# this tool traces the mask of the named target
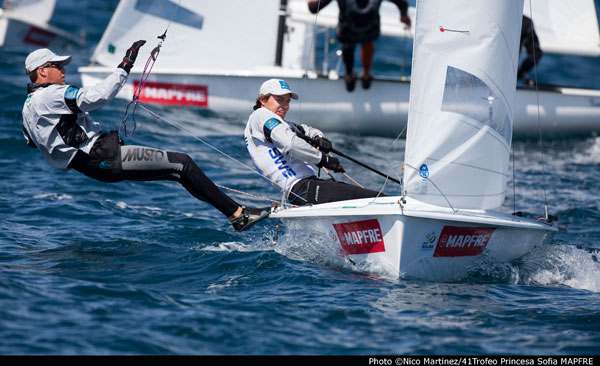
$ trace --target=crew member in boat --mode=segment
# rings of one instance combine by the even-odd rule
[[[534,86],[535,82],[529,78],[527,74],[539,61],[543,53],[539,45],[539,41],[536,33],[534,27],[532,20],[528,17],[524,15],[522,19],[522,23],[520,43],[520,49],[525,49],[527,54],[527,55],[519,67],[517,75],[518,79],[524,79],[525,85]]]
[[[380,19],[379,10],[382,0],[337,0],[339,11],[338,24],[336,30],[337,37],[342,45],[342,56],[346,72],[345,77],[346,88],[350,92],[354,90],[357,77],[354,71],[354,56],[356,45],[361,43],[361,57],[363,70],[360,76],[362,87],[367,90],[370,86],[372,79],[371,69],[375,50],[374,41],[380,36]],[[408,16],[408,3],[404,0],[391,0],[399,9],[401,14],[400,21],[410,28],[411,20]],[[308,6],[310,11],[315,14],[329,4],[332,0],[308,0]]]
[[[23,133],[29,145],[37,148],[51,165],[62,170],[73,169],[89,177],[105,182],[116,182],[126,180],[148,181],[155,180],[176,180],[196,198],[212,205],[229,218],[236,231],[248,230],[252,225],[268,216],[270,208],[260,209],[243,207],[225,194],[209,179],[187,154],[140,146],[125,145],[118,135],[118,131],[102,132],[100,123],[93,120],[88,112],[101,108],[113,99],[125,83],[138,54],[139,49],[146,41],[138,41],[133,44],[113,73],[93,87],[83,88],[65,84],[65,67],[71,60],[71,56],[61,56],[45,48],[34,51],[28,55],[25,61],[25,69],[32,83],[28,85],[28,94],[23,109]]]
[[[324,168],[340,174],[345,171],[338,159],[329,154],[333,147],[331,142],[325,138],[321,131],[304,124],[297,124],[284,120],[289,109],[291,99],[298,100],[298,96],[285,80],[271,79],[264,82],[261,86],[254,110],[249,117],[245,131],[245,142],[255,166],[262,176],[280,188],[286,195],[288,202],[296,205],[315,204],[361,198],[377,197],[379,193],[375,191],[337,181],[318,179],[315,167]]]

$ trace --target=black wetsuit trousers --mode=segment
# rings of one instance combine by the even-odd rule
[[[196,198],[212,205],[227,217],[232,216],[240,206],[224,193],[206,176],[189,155],[181,153],[133,145],[122,145],[115,130],[100,136],[88,154],[79,151],[71,163],[70,167],[94,179],[106,182],[117,182],[125,180],[145,181],[164,180],[178,181],[186,190]]]
[[[348,184],[343,182],[339,182],[331,180],[325,180],[319,179],[313,176],[301,180],[293,186],[291,192],[288,196],[288,202],[299,206],[309,204],[315,204],[340,201],[353,199],[378,197],[384,197],[385,195],[375,191]]]

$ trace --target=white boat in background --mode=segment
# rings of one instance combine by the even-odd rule
[[[535,31],[540,43],[540,46],[545,53],[550,53],[596,57],[600,56],[600,36],[597,15],[594,0],[575,0],[571,1],[557,0],[534,0],[525,2],[523,14],[534,20]]]
[[[532,251],[536,245],[542,245],[546,236],[558,229],[549,224],[495,211],[505,201],[516,90],[515,90],[523,1],[471,0],[418,0],[408,127],[405,152],[402,196],[354,200],[303,207],[277,209],[270,217],[282,220],[288,231],[285,235],[302,247],[307,233],[312,248],[322,254],[336,253],[340,261],[331,263],[353,270],[379,274],[386,276],[418,278],[437,281],[458,281],[477,265],[482,263],[511,261]]]
[[[55,9],[56,0],[3,0],[0,12],[0,46],[7,47],[12,47],[25,45],[58,49],[71,45],[83,46],[84,42],[80,38],[66,31],[49,24]]]
[[[223,116],[245,122],[254,105],[258,86],[267,78],[284,78],[291,84],[301,97],[288,114],[291,120],[305,122],[323,130],[375,135],[396,136],[404,129],[408,116],[409,81],[405,77],[385,78],[376,76],[369,91],[358,87],[351,94],[346,91],[344,82],[333,69],[321,74],[315,66],[315,36],[318,25],[333,27],[337,22],[337,6],[331,4],[316,16],[309,12],[305,0],[264,0],[248,2],[243,0],[207,1],[121,0],[88,66],[79,69],[84,86],[93,85],[108,75],[120,61],[126,49],[139,38],[149,41],[142,51],[127,83],[118,96],[130,100],[142,74],[144,63],[154,45],[152,40],[169,27],[167,38],[140,97],[142,102],[209,109]],[[515,136],[539,136],[541,124],[543,136],[563,136],[570,133],[587,134],[600,131],[600,91],[577,88],[540,86],[538,90],[529,88],[518,88],[515,108]],[[538,15],[551,17],[553,13],[538,11],[537,6],[547,0],[534,0],[534,20],[539,28],[542,46],[548,45],[548,52],[570,52],[577,48],[579,54],[598,55],[598,41],[593,48],[593,37],[598,38],[598,24],[591,36],[586,33],[587,43],[561,39],[555,43],[537,20]],[[382,2],[382,35],[412,38],[414,34],[400,23],[398,10],[392,3]],[[587,4],[585,20],[591,15],[596,22],[593,0],[578,0],[577,3]],[[573,22],[587,25],[593,29],[592,21]],[[409,8],[409,15],[414,17],[414,8]],[[566,34],[577,35],[575,30]],[[548,0],[554,4],[559,0]]]

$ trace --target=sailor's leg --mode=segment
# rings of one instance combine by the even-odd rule
[[[302,180],[295,184],[289,197],[290,202],[296,205],[315,204],[362,198],[369,198],[379,196],[383,197],[384,195],[378,192],[341,182],[337,182],[332,180],[322,180],[315,177],[310,177]]]
[[[371,69],[374,58],[375,48],[374,42],[369,42],[361,44],[361,57],[363,65],[363,73],[362,77],[371,77]]]
[[[351,74],[353,73],[354,65],[354,56],[356,45],[355,43],[348,43],[346,44],[342,44],[342,57],[345,69],[346,74]]]
[[[159,180],[173,180],[178,182],[184,187],[196,198],[212,205],[228,217],[236,231],[246,231],[259,221],[269,216],[270,207],[260,208],[242,207],[219,189],[201,170],[189,155],[141,146],[121,146],[117,131],[112,131],[98,138],[88,155],[79,150],[71,163],[70,167],[92,178],[106,182],[116,182],[126,180],[148,181]]]
[[[241,206],[219,189],[202,171],[189,155],[185,154],[140,146],[121,145],[121,157],[122,179],[127,180],[149,181],[154,180],[176,180],[196,198],[209,203],[222,212],[225,216],[232,217]]]

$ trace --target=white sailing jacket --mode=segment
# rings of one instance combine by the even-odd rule
[[[92,120],[88,112],[102,107],[112,100],[125,83],[128,75],[126,71],[118,67],[114,72],[105,79],[93,87],[81,88],[69,85],[47,84],[34,84],[33,90],[29,93],[23,107],[23,131],[28,144],[38,148],[51,165],[59,169],[67,170],[78,149],[88,154],[101,132],[100,124]]]
[[[245,131],[245,143],[257,170],[267,179],[286,193],[290,192],[293,185],[301,179],[316,175],[315,169],[312,165],[319,163],[322,157],[322,153],[298,136],[295,131],[299,127],[305,135],[310,137],[323,136],[321,131],[306,125],[297,126],[284,120],[274,113],[265,108],[259,108],[250,115]]]

